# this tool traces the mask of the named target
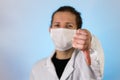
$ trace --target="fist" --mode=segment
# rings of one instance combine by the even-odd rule
[[[85,29],[78,29],[76,32],[76,33],[73,38],[72,43],[73,47],[81,50],[88,50],[90,48],[91,44],[91,35],[89,31]]]
[[[89,31],[85,29],[78,29],[76,32],[75,36],[74,36],[72,44],[74,48],[76,48],[82,50],[85,56],[86,62],[88,65],[92,65],[91,64],[90,51],[89,51],[91,44],[91,35]]]

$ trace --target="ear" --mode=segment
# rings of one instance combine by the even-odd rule
[[[49,29],[49,32],[51,32],[51,26]]]

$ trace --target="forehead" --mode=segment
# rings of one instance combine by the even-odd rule
[[[63,21],[61,22],[67,21],[72,22],[76,22],[76,17],[73,13],[69,12],[56,12],[53,18],[53,22],[56,21]]]

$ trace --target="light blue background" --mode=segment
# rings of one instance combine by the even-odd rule
[[[40,59],[41,59],[50,55],[54,48],[52,42],[50,38],[48,29],[50,24],[51,16],[54,11],[61,6],[66,5],[70,5],[74,7],[79,11],[82,13],[83,23],[83,28],[86,28],[99,38],[104,49],[105,57],[105,65],[104,76],[104,80],[120,80],[120,57],[119,59],[120,53],[120,23],[120,1],[118,0],[42,0],[0,0],[0,80],[29,80],[29,75],[32,67],[34,63]]]

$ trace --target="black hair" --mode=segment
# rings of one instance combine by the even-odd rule
[[[53,19],[55,14],[58,12],[70,12],[76,16],[76,20],[77,28],[78,29],[82,27],[82,22],[81,13],[79,12],[74,8],[70,6],[63,6],[59,8],[52,14],[51,25],[52,26]]]

